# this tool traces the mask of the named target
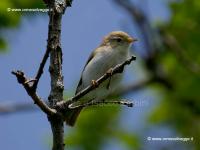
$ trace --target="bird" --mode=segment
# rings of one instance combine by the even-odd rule
[[[125,61],[128,57],[130,48],[133,42],[137,41],[137,39],[132,37],[127,33],[122,31],[114,31],[112,32],[111,32],[103,38],[103,40],[99,46],[94,50],[93,50],[88,59],[83,69],[75,94],[79,93],[82,90],[88,86],[92,84],[91,83],[95,84],[95,80],[99,78],[109,70],[119,64]],[[68,106],[70,109],[66,111],[64,121],[65,119],[66,124],[70,126],[74,126],[77,119],[82,109],[84,108],[83,105],[89,101],[96,102],[103,100],[107,96],[116,88],[122,78],[122,74],[118,74],[114,76],[109,80],[110,79],[108,79],[97,87],[95,90],[91,91],[77,101],[73,103]]]

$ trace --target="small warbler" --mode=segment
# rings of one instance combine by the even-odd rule
[[[125,61],[129,55],[129,50],[132,43],[138,39],[133,38],[126,33],[121,31],[114,31],[105,36],[102,42],[99,47],[96,48],[91,54],[82,72],[80,80],[76,90],[76,94],[91,84],[91,82],[96,80],[108,71],[108,70]],[[107,79],[106,81],[99,85],[99,87],[92,91],[87,94],[77,101],[69,105],[70,109],[66,112],[66,116],[65,120],[68,125],[73,126],[75,123],[78,116],[82,109],[82,105],[90,101],[94,102],[103,100],[110,93],[114,90],[116,86],[119,82],[121,78],[122,74],[117,74],[112,77],[110,81]],[[109,89],[107,86],[109,83]]]

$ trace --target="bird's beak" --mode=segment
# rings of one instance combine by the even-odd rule
[[[132,43],[136,41],[138,41],[138,39],[134,38],[130,38],[132,37],[128,38],[128,43]]]

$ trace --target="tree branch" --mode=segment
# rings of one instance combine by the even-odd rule
[[[38,83],[39,83],[40,78],[43,73],[43,70],[47,60],[49,56],[50,49],[47,47],[46,51],[44,55],[41,64],[40,62],[40,66],[35,77],[35,80],[37,81],[33,82],[33,87],[32,85],[33,90],[35,90],[36,91]]]
[[[96,82],[97,86],[95,86],[92,84],[87,87],[78,93],[73,97],[70,99],[66,101],[61,101],[57,103],[56,108],[61,109],[69,109],[68,106],[73,103],[77,101],[81,98],[87,94],[91,91],[97,88],[98,86],[98,84],[99,85],[110,77],[118,73],[122,73],[124,69],[125,65],[129,65],[133,60],[136,60],[136,57],[135,56],[131,56],[131,57],[127,59],[127,60],[122,63],[117,65],[113,68],[112,69],[112,74],[109,72],[111,71],[109,71],[102,76],[98,79],[94,82]]]
[[[61,37],[61,26],[62,16],[64,13],[67,6],[66,3],[70,2],[72,1],[60,0],[57,0],[53,1],[49,1],[48,5],[52,11],[49,11],[49,22],[48,37],[48,41],[47,46],[50,50],[50,64],[49,69],[51,80],[51,90],[48,98],[50,105],[51,108],[54,108],[55,104],[61,100],[63,99],[63,93],[64,87],[62,69],[62,58]],[[64,123],[62,115],[58,114],[50,116],[48,116],[48,118],[50,122],[53,135],[53,145],[52,150],[64,150]]]
[[[99,105],[103,106],[107,106],[108,104],[113,105],[117,105],[115,104],[120,105],[124,105],[128,107],[133,107],[134,104],[132,104],[134,103],[124,99],[118,100],[103,100],[105,99],[98,101],[91,101],[86,103],[80,106],[82,107],[97,106],[101,106]]]
[[[12,71],[12,74],[16,76],[19,83],[22,84],[29,96],[33,99],[34,103],[38,105],[42,111],[46,113],[48,115],[52,115],[56,113],[56,110],[54,109],[52,109],[46,105],[43,101],[32,88],[32,85],[31,87],[28,79],[27,79],[22,71]]]

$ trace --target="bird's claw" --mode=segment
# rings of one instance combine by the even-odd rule
[[[113,68],[110,68],[107,72],[107,73],[109,76],[108,84],[107,84],[106,88],[109,89],[110,87],[111,80],[113,73]]]
[[[113,72],[113,68],[110,68],[107,72],[108,75],[111,76],[112,76]]]
[[[92,80],[91,82],[92,86],[96,88],[96,86],[97,88],[99,84],[95,81],[97,80]]]

